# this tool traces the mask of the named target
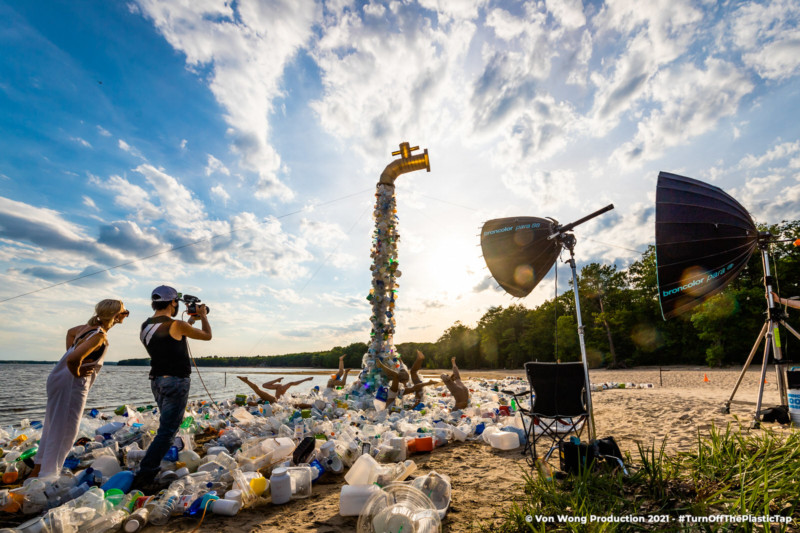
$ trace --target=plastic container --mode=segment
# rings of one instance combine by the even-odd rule
[[[417,478],[412,482],[412,486],[418,489],[432,501],[439,515],[440,520],[444,518],[451,502],[451,484],[448,476],[436,473],[434,470],[428,474]]]
[[[241,508],[242,504],[242,501],[223,499],[218,499],[210,504],[210,509],[212,513],[224,516],[233,516],[237,514]]]
[[[281,467],[273,470],[270,480],[271,496],[273,504],[279,505],[287,503],[291,500],[292,492],[292,485],[290,476],[287,468]]]
[[[492,447],[502,450],[511,450],[520,447],[519,437],[516,433],[505,431],[496,431],[488,437],[489,442]]]
[[[116,458],[109,455],[102,455],[93,461],[91,466],[96,471],[101,472],[104,479],[109,479],[122,471],[118,461]]]
[[[240,469],[236,469],[231,472],[231,474],[234,480],[234,488],[241,490],[242,504],[243,507],[249,507],[255,503],[257,496],[255,492],[251,489],[250,481],[243,473]]]
[[[125,493],[129,491],[133,482],[134,476],[133,472],[129,471],[122,471],[115,474],[105,483],[101,487],[102,490],[107,491],[111,489],[118,489]]]
[[[262,443],[262,447],[265,453],[270,451],[272,454],[271,459],[273,462],[278,461],[286,457],[290,456],[295,448],[295,444],[292,439],[285,437],[275,438],[267,439]]]
[[[433,437],[419,437],[415,439],[415,451],[419,453],[420,452],[428,452],[432,451],[434,447],[433,444]]]
[[[220,453],[225,452],[227,453],[227,449],[223,446],[213,446],[207,450],[206,455],[207,457],[216,455]]]
[[[795,426],[800,426],[800,371],[796,370],[793,368],[789,371],[787,371],[787,378],[788,386],[787,393],[789,414]]]
[[[135,511],[124,520],[122,528],[126,533],[135,533],[141,530],[147,525],[149,514],[149,508],[143,507]]]
[[[312,493],[312,468],[307,466],[288,467],[288,471],[291,481],[292,499],[304,499],[310,497]]]
[[[346,483],[350,485],[364,485],[371,484],[377,475],[377,469],[379,465],[376,460],[369,455],[364,454],[360,456],[355,462],[345,476]]]
[[[360,515],[370,497],[377,492],[381,492],[381,488],[376,485],[373,484],[369,485],[344,485],[341,490],[340,497],[340,510],[339,514],[342,516],[356,516]]]

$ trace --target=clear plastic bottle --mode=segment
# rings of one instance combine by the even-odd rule
[[[81,533],[104,533],[110,531],[116,531],[129,514],[127,509],[122,509],[117,509],[95,519],[86,524],[82,525],[80,529]]]
[[[170,487],[165,491],[165,493],[151,506],[149,520],[153,525],[164,525],[168,522],[176,507],[184,486],[181,479],[168,486]]]

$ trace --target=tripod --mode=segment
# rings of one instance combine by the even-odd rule
[[[556,239],[558,243],[569,251],[570,257],[566,262],[570,265],[572,276],[574,297],[575,301],[580,350],[584,369],[585,381],[586,404],[589,415],[589,435],[591,440],[596,438],[596,430],[593,412],[591,385],[589,377],[587,355],[584,337],[584,327],[582,320],[578,288],[578,282],[574,252],[576,241],[575,235],[569,232],[577,226],[614,208],[613,203],[574,222],[564,225],[556,225],[552,234],[548,236],[548,240]]]
[[[723,410],[726,414],[730,412],[730,405],[749,367],[762,340],[766,340],[764,348],[757,403],[752,422],[750,428],[755,429],[760,427],[760,420],[765,378],[771,352],[774,358],[777,382],[782,406],[788,406],[786,368],[789,362],[783,358],[778,327],[778,324],[782,325],[800,341],[800,336],[785,320],[785,315],[772,299],[772,288],[774,280],[771,276],[767,252],[770,241],[771,234],[764,232],[759,234],[758,246],[761,253],[764,276],[765,294],[767,304],[766,319],[740,374],[735,386]]]

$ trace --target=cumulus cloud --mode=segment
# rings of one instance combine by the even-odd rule
[[[93,265],[87,267],[80,271],[54,266],[37,266],[24,269],[22,273],[45,281],[49,283],[61,283],[69,281],[70,285],[83,287],[107,289],[115,285],[119,285],[129,279],[118,274],[114,274],[106,268],[99,266]]]
[[[247,276],[259,273],[285,279],[293,279],[307,275],[307,269],[301,265],[313,258],[306,248],[306,241],[284,231],[279,221],[273,217],[257,218],[253,213],[242,212],[226,220],[217,220],[208,218],[206,206],[178,178],[148,164],[141,164],[133,170],[144,180],[141,185],[119,176],[111,176],[106,181],[92,176],[92,183],[115,194],[114,203],[130,211],[130,216],[138,222],[116,222],[101,228],[101,239],[104,244],[133,253],[152,253],[159,242],[162,249],[176,248],[175,253],[182,262],[193,265],[202,264],[215,271],[225,271],[234,276]]]
[[[709,57],[703,69],[687,64],[660,72],[648,89],[652,103],[658,106],[640,121],[635,138],[624,144],[612,154],[612,159],[623,165],[634,165],[660,157],[667,148],[686,143],[690,139],[712,130],[722,118],[733,115],[737,110],[741,99],[755,88],[746,74],[730,63]]]
[[[213,173],[218,172],[225,175],[230,176],[230,172],[228,168],[218,159],[211,154],[207,154],[207,165],[205,169],[206,175],[209,176]]]
[[[118,256],[88,236],[85,229],[66,220],[60,213],[52,209],[37,207],[0,196],[0,236],[10,240],[26,242],[47,250],[67,253],[73,262],[76,258],[105,262],[119,260]]]
[[[303,237],[309,242],[326,249],[336,248],[343,241],[348,237],[338,224],[327,222],[313,221],[303,217],[300,224],[300,230]]]
[[[729,15],[721,39],[724,44],[741,53],[742,59],[747,66],[754,69],[762,78],[773,80],[783,80],[800,72],[800,6],[792,0],[778,0],[773,2],[759,3],[755,2],[743,3]]]
[[[258,174],[257,197],[290,200],[295,194],[280,180],[281,158],[270,143],[270,116],[273,111],[273,101],[283,93],[280,85],[285,66],[312,35],[312,27],[319,20],[320,12],[317,3],[282,0],[270,3],[209,1],[188,4],[180,0],[136,0],[137,9],[150,20],[173,48],[185,54],[187,67],[192,70],[209,69],[209,88],[226,112],[225,119],[230,126],[231,149],[242,157],[242,166]]]
[[[408,133],[424,131],[431,140],[453,135],[462,120],[463,108],[457,104],[461,100],[465,81],[461,69],[476,29],[475,23],[465,19],[478,3],[461,2],[441,12],[430,12],[410,3],[393,2],[383,16],[362,18],[347,6],[327,6],[319,37],[310,48],[309,53],[319,66],[323,87],[323,95],[311,104],[323,128],[338,138],[351,141],[356,150],[369,160]],[[430,9],[441,7],[434,2],[429,2]]]
[[[222,184],[218,184],[210,189],[211,196],[216,198],[224,204],[226,204],[230,197],[229,193],[225,189]]]
[[[110,224],[100,225],[99,232],[98,242],[113,248],[135,256],[145,256],[159,251],[164,248],[159,239],[155,230],[151,229],[143,229],[132,221],[115,221]]]

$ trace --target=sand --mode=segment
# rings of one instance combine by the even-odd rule
[[[712,423],[724,428],[728,423],[737,424],[737,418],[746,429],[752,420],[761,368],[754,368],[747,372],[728,415],[720,410],[731,394],[741,369],[711,369],[700,367],[671,367],[660,373],[658,367],[629,370],[594,370],[590,372],[592,383],[615,382],[654,383],[653,389],[618,389],[595,392],[593,398],[598,437],[614,436],[621,448],[636,457],[637,442],[649,447],[667,437],[667,452],[687,451],[694,446],[698,433],[707,433]],[[490,526],[501,521],[504,513],[522,492],[523,474],[529,470],[519,450],[500,452],[481,442],[451,443],[428,454],[416,454],[410,457],[418,464],[418,475],[432,470],[449,475],[452,481],[452,506],[442,525],[445,532],[473,531],[480,524]],[[334,477],[328,474],[315,484],[312,498],[291,502],[282,506],[265,505],[245,511],[234,517],[206,517],[199,531],[244,532],[351,532],[356,530],[357,518],[338,516],[340,486],[344,483],[343,476]],[[769,368],[763,405],[770,406],[779,403],[774,370]],[[523,375],[523,371],[462,371],[464,378],[498,378]],[[149,527],[147,531],[191,531],[197,526],[196,520],[179,518],[162,528]],[[776,424],[764,424],[777,431],[795,431]],[[428,370],[426,375],[440,372]]]

